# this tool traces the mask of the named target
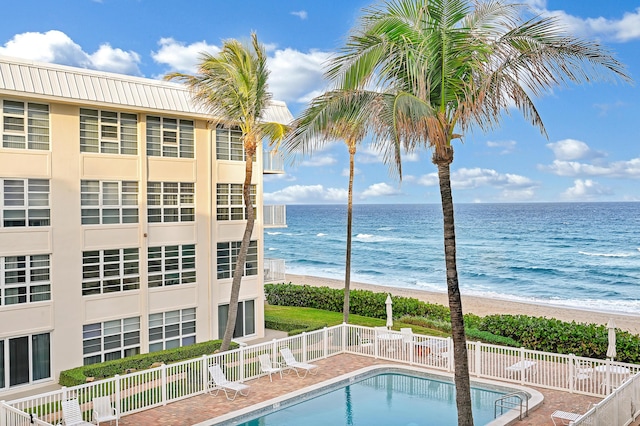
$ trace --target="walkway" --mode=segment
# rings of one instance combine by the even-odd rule
[[[120,420],[120,426],[138,426],[143,425],[166,426],[190,426],[242,408],[283,395],[290,392],[369,366],[379,364],[394,364],[391,362],[357,355],[341,354],[316,362],[320,367],[318,374],[300,378],[293,373],[284,375],[282,380],[275,375],[271,384],[267,376],[246,382],[252,387],[248,397],[239,396],[233,401],[228,401],[222,392],[215,397],[207,394],[193,397],[157,408],[126,416]],[[522,421],[514,423],[519,426],[552,426],[550,415],[554,410],[585,412],[590,403],[599,402],[598,398],[536,388],[544,395],[544,402],[541,407],[533,412]]]

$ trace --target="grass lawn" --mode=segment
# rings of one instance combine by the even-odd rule
[[[276,319],[286,322],[294,322],[308,324],[315,324],[331,326],[338,325],[343,322],[343,313],[328,311],[311,308],[270,305],[265,302],[265,317]],[[393,330],[398,330],[404,327],[408,327],[412,328],[414,333],[443,337],[450,335],[439,330],[407,324],[398,321],[394,321]],[[350,314],[349,319],[350,324],[370,327],[386,325],[386,320]]]

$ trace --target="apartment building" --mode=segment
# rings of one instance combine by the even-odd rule
[[[181,84],[0,57],[0,328],[0,398],[13,392],[56,383],[60,371],[74,367],[223,337],[235,259],[245,225],[241,188],[245,171],[240,131],[210,125],[207,114],[191,102],[190,94]],[[242,281],[235,338],[258,337],[264,334],[263,307],[263,246],[262,153],[258,153],[253,181],[257,219]],[[272,102],[266,120],[287,123],[293,118],[283,102]]]

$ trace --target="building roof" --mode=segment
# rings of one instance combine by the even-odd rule
[[[26,96],[33,95],[49,100],[88,103],[100,106],[128,108],[139,110],[150,110],[202,118],[206,119],[211,117],[203,108],[193,102],[189,90],[182,84],[177,83],[85,69],[0,56],[0,94],[22,94]],[[293,120],[293,116],[283,101],[272,101],[266,112],[265,121],[272,121],[287,124]]]

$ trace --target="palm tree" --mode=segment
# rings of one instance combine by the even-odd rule
[[[452,142],[473,127],[486,131],[498,126],[503,112],[514,106],[546,136],[545,128],[533,100],[553,87],[602,79],[630,81],[623,65],[598,43],[577,38],[567,33],[555,18],[539,16],[526,18],[527,9],[522,5],[509,4],[501,0],[472,1],[468,0],[389,0],[365,10],[358,27],[350,34],[346,45],[333,61],[327,75],[343,89],[373,86],[395,91],[402,109],[396,111],[391,118],[395,124],[377,137],[386,137],[391,134],[409,150],[422,146],[432,150],[432,162],[437,165],[443,213],[446,278],[454,347],[456,398],[459,425],[473,425],[463,313],[458,282],[453,202],[451,189],[450,170],[454,152]]]
[[[343,322],[348,323],[349,312],[352,235],[353,188],[355,156],[358,146],[370,130],[375,117],[380,113],[380,109],[383,105],[383,94],[364,90],[335,90],[324,93],[312,100],[310,106],[294,121],[291,132],[283,144],[284,149],[293,153],[299,152],[305,155],[311,155],[314,151],[323,147],[326,143],[343,138],[349,153],[349,171],[346,242],[345,278],[343,313]]]
[[[236,322],[240,286],[255,220],[255,213],[251,197],[251,187],[254,158],[262,140],[267,137],[272,143],[279,143],[286,134],[287,126],[274,122],[263,122],[263,116],[272,98],[267,82],[269,74],[266,63],[266,54],[255,33],[252,33],[250,46],[233,39],[224,41],[221,51],[217,55],[201,54],[197,75],[174,73],[166,75],[164,79],[175,79],[184,83],[190,88],[194,100],[205,108],[212,115],[212,122],[230,127],[235,125],[241,130],[245,157],[245,176],[243,186],[243,199],[246,212],[246,226],[234,269],[226,328],[220,350],[224,351],[229,348]]]

